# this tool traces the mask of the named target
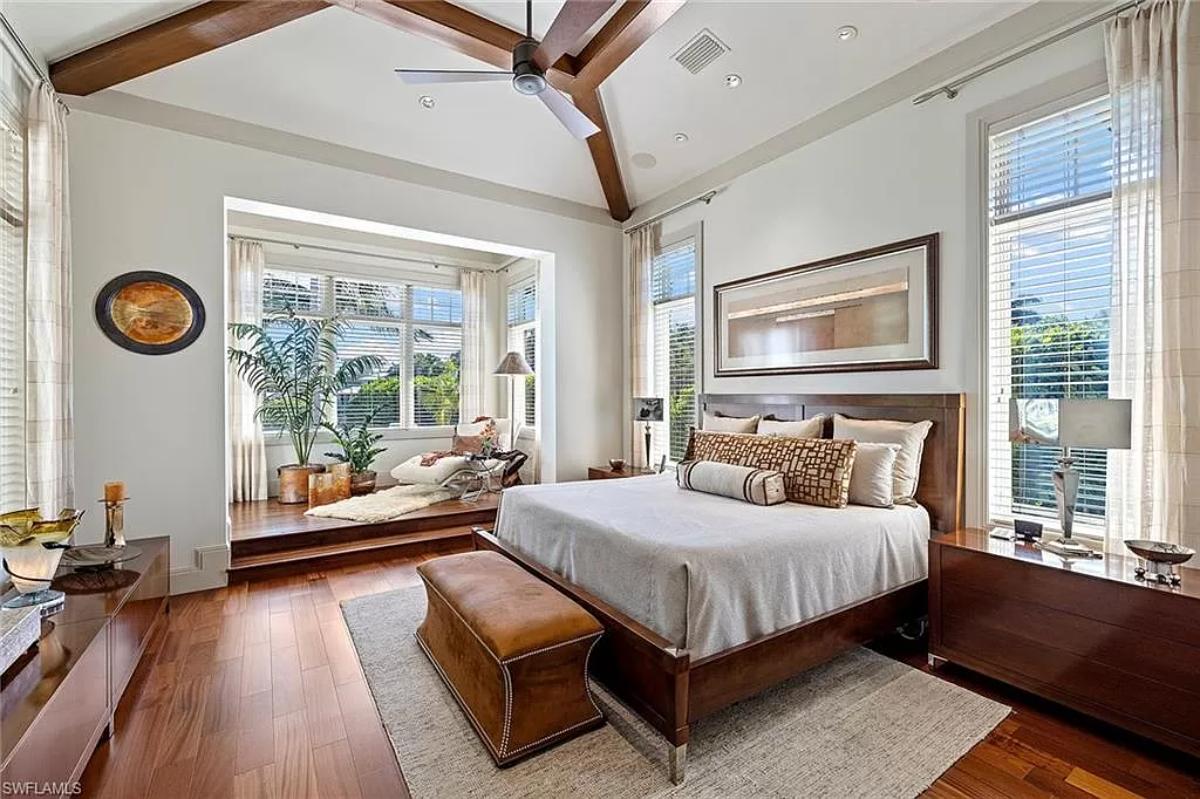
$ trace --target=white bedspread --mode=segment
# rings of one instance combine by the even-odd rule
[[[929,516],[919,507],[829,509],[791,503],[765,507],[677,488],[672,474],[636,478],[516,487],[504,491],[495,534],[522,553],[582,587],[691,653],[695,660],[926,577]]]

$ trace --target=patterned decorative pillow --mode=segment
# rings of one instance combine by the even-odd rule
[[[773,505],[787,501],[783,475],[777,472],[711,461],[687,461],[679,464],[676,473],[677,484],[681,488],[738,499],[757,505]]]
[[[848,504],[849,486],[856,450],[856,443],[849,440],[800,438],[723,433],[693,430],[685,460],[714,461],[780,472],[784,475],[785,491],[788,501],[842,509]]]
[[[451,451],[456,455],[477,454],[483,454],[486,448],[497,448],[497,441],[499,434],[495,420],[490,417],[480,417],[470,424],[461,424],[457,426],[453,437]]]

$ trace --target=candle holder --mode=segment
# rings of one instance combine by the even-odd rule
[[[105,539],[103,544],[86,545],[71,547],[63,556],[63,564],[79,571],[95,572],[112,570],[117,564],[135,560],[141,553],[139,548],[127,545],[124,533],[124,520],[123,507],[128,498],[123,496],[119,499],[105,499],[99,500],[105,507]]]
[[[105,536],[105,547],[111,548],[127,546],[124,534],[124,520],[123,507],[128,497],[117,500],[101,500],[105,506],[105,521],[106,525]]]

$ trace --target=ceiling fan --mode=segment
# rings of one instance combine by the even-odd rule
[[[614,0],[567,0],[540,43],[532,37],[532,0],[526,0],[526,36],[513,47],[513,68],[509,71],[487,70],[429,70],[395,69],[396,73],[408,84],[420,85],[456,83],[510,81],[517,92],[538,97],[562,124],[577,138],[585,139],[599,132],[599,127],[572,103],[568,97],[548,83],[544,74],[613,4]]]

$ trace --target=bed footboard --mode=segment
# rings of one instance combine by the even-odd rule
[[[474,548],[498,551],[567,595],[594,615],[606,629],[591,658],[593,675],[675,746],[677,754],[688,741],[691,724],[738,701],[746,699],[860,645],[890,633],[927,613],[927,581],[922,579],[693,662],[686,651],[675,650],[673,643],[585,590],[517,552],[491,534],[478,528],[474,529]]]

